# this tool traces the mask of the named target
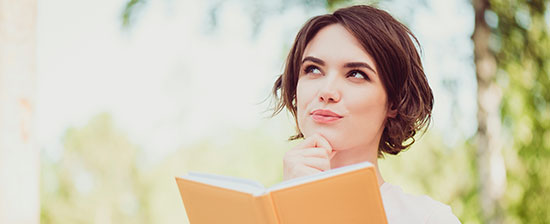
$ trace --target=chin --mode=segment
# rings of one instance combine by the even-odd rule
[[[303,133],[306,138],[311,135],[315,133],[317,133],[323,136],[329,143],[332,147],[334,149],[342,149],[346,147],[345,143],[347,139],[343,133],[341,132],[343,131],[336,130],[332,128],[320,127],[316,127],[309,130],[305,130]]]
[[[346,144],[346,139],[342,136],[328,135],[326,136],[324,135],[327,140],[334,150],[343,150],[347,148],[348,147]]]

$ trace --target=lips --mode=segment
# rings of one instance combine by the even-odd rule
[[[319,110],[314,110],[311,114],[313,120],[319,123],[329,123],[334,122],[339,120],[344,117],[330,110],[324,109],[317,109]]]

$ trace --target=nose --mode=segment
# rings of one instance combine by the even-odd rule
[[[339,89],[337,80],[332,78],[327,78],[331,76],[327,76],[323,85],[319,91],[319,100],[320,102],[331,103],[335,103],[339,102],[341,97]]]

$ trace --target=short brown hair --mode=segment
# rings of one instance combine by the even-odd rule
[[[340,9],[331,14],[327,14],[314,17],[307,21],[298,33],[287,58],[283,74],[279,76],[273,86],[272,93],[277,100],[273,113],[273,117],[286,107],[292,114],[298,128],[296,100],[296,91],[301,63],[301,58],[308,43],[323,28],[332,24],[339,24],[346,28],[360,43],[364,49],[373,57],[387,95],[389,108],[396,111],[396,116],[387,118],[383,132],[379,143],[378,156],[383,157],[382,153],[397,154],[414,143],[416,132],[428,126],[430,122],[433,99],[432,91],[424,73],[420,57],[415,44],[420,48],[419,42],[409,29],[386,12],[367,5],[359,5]],[[298,134],[289,138],[292,140],[304,137],[298,129]]]

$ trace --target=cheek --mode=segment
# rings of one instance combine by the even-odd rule
[[[347,107],[350,111],[354,118],[350,120],[350,131],[353,131],[353,133],[361,133],[366,134],[370,136],[376,135],[383,127],[382,126],[386,118],[386,96],[384,92],[380,92],[376,91],[376,92],[363,93],[357,96],[365,96],[363,97],[356,97],[351,99],[348,103]]]
[[[365,99],[360,102],[359,101],[354,109],[355,114],[357,115],[359,121],[356,123],[358,126],[357,128],[361,128],[358,124],[361,124],[363,131],[373,134],[379,132],[383,127],[386,116],[387,111],[386,106],[386,94],[375,94],[369,95],[368,99]]]
[[[312,101],[315,97],[315,92],[311,85],[306,81],[298,81],[296,92],[297,116],[299,129],[305,134],[306,130],[304,130],[308,128],[304,127],[304,126],[307,115],[308,107]]]
[[[353,100],[356,102],[354,102],[349,106],[350,110],[353,110],[354,114],[355,114],[362,117],[369,117],[373,119],[377,118],[383,115],[386,107],[385,101],[382,96],[371,96],[361,99],[358,98]]]

